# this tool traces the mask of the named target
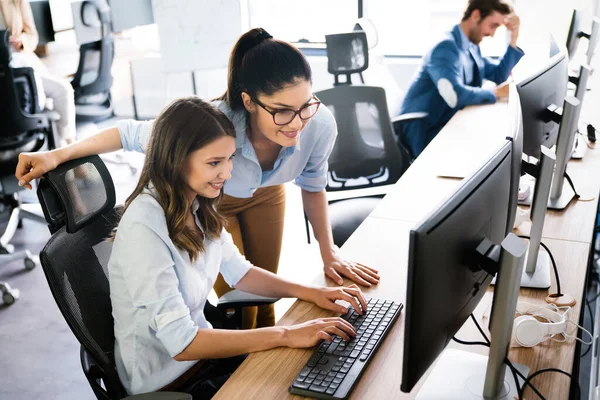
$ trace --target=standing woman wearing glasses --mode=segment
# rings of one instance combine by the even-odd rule
[[[214,104],[229,117],[236,129],[236,156],[231,179],[224,187],[225,196],[218,209],[227,219],[227,228],[239,249],[252,264],[273,272],[277,272],[282,242],[285,208],[284,183],[292,181],[301,187],[304,209],[319,243],[325,274],[339,284],[343,283],[342,276],[364,286],[370,286],[379,282],[377,270],[342,259],[335,250],[328,218],[325,188],[327,181],[328,158],[332,150],[337,132],[335,120],[330,112],[312,93],[312,74],[307,60],[298,49],[286,42],[274,39],[264,29],[256,28],[242,35],[232,50],[229,63],[227,92]],[[29,186],[29,182],[68,160],[94,154],[124,149],[145,152],[154,121],[141,122],[126,120],[84,141],[46,153],[21,153],[16,173],[20,185]],[[275,325],[273,306],[262,306],[257,310],[245,313],[244,327],[251,328]],[[214,288],[219,297],[231,289],[220,276]]]

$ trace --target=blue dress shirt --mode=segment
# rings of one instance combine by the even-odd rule
[[[250,198],[257,188],[277,185],[292,181],[303,189],[312,192],[318,192],[324,189],[327,183],[328,158],[333,148],[337,134],[337,127],[334,117],[324,104],[320,106],[318,112],[308,122],[300,134],[297,145],[290,147],[283,147],[278,156],[271,171],[263,171],[260,165],[253,147],[246,134],[247,118],[245,111],[232,111],[225,101],[217,101],[212,103],[222,110],[232,122],[236,131],[236,157],[233,163],[232,178],[224,185],[224,193],[237,198]],[[145,152],[151,134],[153,121],[142,122],[133,120],[118,121],[116,125],[119,130],[123,147],[126,151]]]
[[[500,84],[507,79],[511,71],[524,54],[522,50],[509,46],[499,62],[482,56],[479,46],[469,41],[458,24],[450,32],[425,55],[422,64],[410,86],[402,105],[400,114],[419,112],[428,112],[427,117],[402,124],[402,132],[405,140],[414,156],[418,156],[456,112],[466,106],[470,105],[495,103],[496,99],[494,91],[481,88],[484,79]]]
[[[197,361],[178,362],[172,358],[182,352],[193,340],[198,330],[212,328],[203,313],[205,303],[220,271],[229,286],[234,287],[252,266],[239,252],[233,242],[230,234],[223,230],[219,239],[205,242],[205,251],[192,263],[187,252],[176,247],[170,238],[164,212],[150,190],[146,190],[130,204],[119,223],[108,265],[108,272],[115,336],[115,358],[118,374],[127,392],[133,394],[155,391],[172,382],[194,365]],[[196,224],[202,229],[197,217]]]

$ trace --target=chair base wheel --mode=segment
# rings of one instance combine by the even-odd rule
[[[15,301],[19,299],[20,292],[19,289],[13,288],[11,288],[7,283],[3,283],[1,287],[2,293],[2,299],[4,304],[8,306],[8,305],[12,305]]]
[[[33,259],[29,258],[25,258],[24,261],[24,266],[26,270],[31,270],[35,268],[37,264],[36,263]]]

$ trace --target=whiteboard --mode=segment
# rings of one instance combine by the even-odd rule
[[[154,19],[158,26],[162,65],[165,72],[178,72],[227,67],[230,52],[241,33],[241,13],[240,0],[152,0]]]

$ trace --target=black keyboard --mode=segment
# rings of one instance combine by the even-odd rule
[[[375,352],[398,317],[404,304],[372,298],[368,299],[367,314],[359,315],[351,307],[349,312],[341,316],[355,328],[358,335],[349,342],[345,342],[337,335],[331,343],[323,341],[317,346],[306,365],[299,373],[290,387],[290,393],[321,399],[346,399],[348,395],[362,374]]]

